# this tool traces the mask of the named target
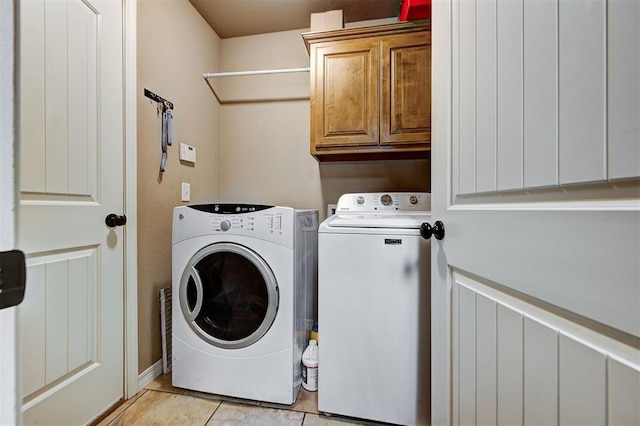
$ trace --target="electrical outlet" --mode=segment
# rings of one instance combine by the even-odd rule
[[[184,183],[183,181],[182,186],[182,194],[181,199],[186,202],[190,201],[190,184],[188,183]]]

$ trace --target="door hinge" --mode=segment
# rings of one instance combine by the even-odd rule
[[[23,301],[24,297],[26,281],[26,266],[24,253],[18,250],[10,250],[12,251],[0,252],[0,309],[18,305]]]

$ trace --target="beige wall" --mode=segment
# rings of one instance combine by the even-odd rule
[[[138,131],[137,151],[138,207],[138,308],[139,343],[138,347],[139,371],[143,372],[161,358],[160,326],[158,301],[160,289],[171,285],[171,223],[173,207],[181,204],[181,182],[191,183],[191,202],[204,202],[218,197],[220,185],[218,172],[219,158],[219,104],[201,76],[205,72],[215,72],[219,69],[220,40],[187,0],[138,0],[137,39],[138,99],[137,103]],[[159,174],[161,152],[160,138],[161,121],[156,112],[156,104],[143,96],[144,87],[174,103],[174,146],[168,148],[168,157],[165,174]],[[178,142],[194,145],[197,150],[197,163],[193,166],[181,164],[178,157]]]
[[[318,163],[309,153],[309,74],[301,73],[270,76],[232,77],[220,82],[221,113],[220,154],[222,161],[220,165],[221,195],[222,199],[320,209],[321,219],[326,214],[326,204],[335,203],[340,195],[347,192],[402,191],[429,191],[429,161],[419,160],[337,163]],[[309,67],[309,57],[301,36],[305,29],[254,36],[241,37],[222,40],[221,70],[228,71]]]
[[[322,220],[326,214],[326,203],[335,203],[340,195],[347,192],[384,191],[429,191],[429,163],[425,160],[415,160],[319,164],[309,153],[309,75],[305,73],[266,76],[232,77],[210,80],[215,89],[213,93],[200,75],[206,72],[309,67],[309,57],[301,37],[302,30],[220,40],[199,15],[187,0],[138,0],[138,273],[139,371],[143,372],[161,358],[158,294],[160,289],[171,285],[171,209],[180,204],[181,182],[191,182],[192,202],[237,201],[319,209]],[[143,96],[144,87],[174,103],[174,147],[169,147],[166,173],[160,175],[160,123],[155,104]],[[196,147],[198,160],[194,168],[179,162],[177,145],[181,141]]]

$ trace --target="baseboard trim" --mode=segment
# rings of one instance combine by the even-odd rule
[[[138,383],[139,391],[143,389],[159,376],[163,374],[163,367],[162,358],[155,363],[138,376]]]

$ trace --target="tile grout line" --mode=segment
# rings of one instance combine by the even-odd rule
[[[203,426],[206,426],[213,418],[216,413],[219,409],[222,404],[222,401],[218,401],[218,404],[214,410],[211,415],[204,424]]]
[[[125,414],[139,399],[143,397],[143,395],[147,393],[149,391],[145,388],[139,392],[132,398],[130,400],[125,401],[126,406],[121,413],[114,417],[106,426],[110,426],[115,423],[114,422],[120,418],[124,419]]]

